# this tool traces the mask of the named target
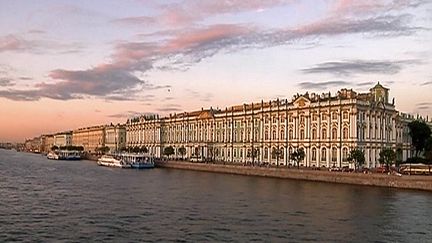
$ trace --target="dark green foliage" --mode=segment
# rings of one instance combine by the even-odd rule
[[[363,151],[357,148],[351,150],[349,155],[348,160],[354,162],[355,168],[356,169],[363,165],[365,162],[365,156]]]
[[[296,150],[290,154],[290,156],[294,162],[296,162],[298,169],[299,167],[299,163],[304,159],[305,155],[305,153],[303,149],[299,149],[297,150]]]
[[[415,148],[416,152],[416,156],[425,149],[427,139],[431,136],[431,130],[429,126],[423,121],[419,120],[411,121],[408,125],[409,129],[409,133],[412,139],[412,143]]]
[[[390,148],[385,148],[379,153],[380,159],[379,157],[379,161],[381,164],[385,164],[388,167],[392,165],[395,161],[396,157],[396,154],[394,150]]]
[[[174,154],[174,148],[171,146],[167,146],[169,147],[165,147],[163,151],[163,154],[169,157]]]
[[[178,153],[183,157],[186,153],[186,148],[182,146],[182,148],[181,146],[178,150]]]

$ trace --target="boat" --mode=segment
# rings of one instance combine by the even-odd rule
[[[79,151],[71,150],[59,150],[57,151],[52,151],[47,154],[47,158],[49,159],[58,160],[80,160],[81,158],[81,154]]]
[[[59,158],[59,156],[54,152],[50,152],[47,154],[47,158],[49,159],[58,160]]]
[[[98,159],[97,164],[101,166],[115,167],[124,168],[130,168],[132,167],[128,164],[123,162],[118,156],[110,155],[103,155],[102,157]]]
[[[143,154],[128,153],[124,153],[120,155],[122,159],[125,163],[130,164],[131,168],[137,169],[141,169],[154,168],[154,159]]]
[[[127,153],[119,153],[117,154],[104,155],[97,161],[98,165],[114,167],[139,169],[154,168],[154,159],[143,154]]]

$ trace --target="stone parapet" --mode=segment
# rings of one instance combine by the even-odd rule
[[[432,192],[432,176],[410,176],[404,175],[400,176],[383,174],[371,174],[355,173],[308,170],[292,168],[283,168],[263,167],[253,166],[231,165],[217,164],[195,163],[180,161],[162,161],[156,162],[156,167],[181,169],[210,172],[257,176],[290,179],[314,181],[322,182],[374,186],[407,189],[424,190]]]

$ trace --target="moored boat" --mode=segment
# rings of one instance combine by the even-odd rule
[[[52,151],[47,154],[47,158],[49,159],[58,160],[80,160],[81,158],[81,154],[79,151],[71,150],[59,150],[57,151]]]
[[[104,155],[97,161],[98,165],[114,167],[127,168],[144,169],[148,168],[152,168],[154,167],[154,163],[153,158],[143,155],[145,154],[125,153],[121,153],[117,154]]]
[[[98,159],[97,164],[102,166],[115,167],[124,168],[128,168],[132,167],[130,165],[123,162],[119,157],[112,155],[103,155],[102,157]]]

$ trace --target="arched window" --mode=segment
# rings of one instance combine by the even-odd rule
[[[300,139],[303,140],[304,138],[304,129],[300,129],[299,133],[300,131]]]
[[[337,139],[337,130],[338,129],[334,128],[332,130],[332,139]]]
[[[317,137],[317,131],[314,127],[312,130],[312,139],[316,139]]]
[[[332,154],[331,152],[332,157],[332,161],[334,162],[337,161],[337,148],[333,147],[332,150]]]
[[[316,161],[316,159],[317,153],[316,148],[312,148],[312,161]]]
[[[284,140],[285,138],[284,134],[285,136],[285,132],[282,128],[280,131],[280,140]]]
[[[325,127],[324,129],[323,127],[322,132],[321,138],[323,139],[327,139],[327,132]]]
[[[348,128],[344,127],[346,128],[343,128],[343,139],[348,139],[349,135]]]
[[[269,132],[266,128],[265,133],[265,140],[268,140],[269,138]]]
[[[327,153],[326,152],[326,148],[322,148],[321,153],[321,161],[325,161],[327,160],[326,156],[327,157],[326,155]]]
[[[267,159],[268,157],[268,149],[266,146],[264,149],[264,159]]]
[[[343,148],[342,153],[342,159],[345,163],[348,159],[348,148]]]
[[[274,146],[272,149],[271,156],[272,159],[276,159],[277,155],[277,150]]]
[[[272,139],[275,140],[277,139],[277,135],[276,130],[273,130],[272,133]]]

